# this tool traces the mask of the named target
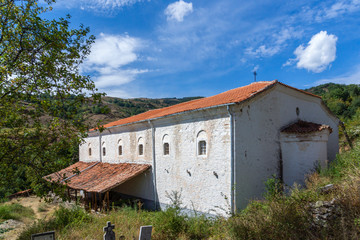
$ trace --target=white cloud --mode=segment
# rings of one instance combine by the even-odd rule
[[[93,65],[97,65],[114,68],[129,64],[134,61],[138,58],[135,51],[139,49],[141,45],[141,41],[139,39],[131,37],[127,35],[122,36],[120,35],[108,35],[101,33],[99,38],[93,45],[91,49],[91,53],[87,60],[88,64]]]
[[[313,72],[318,73],[323,71],[335,60],[336,56],[336,48],[337,36],[330,34],[328,35],[326,31],[321,31],[314,35],[308,43],[309,44],[305,47],[302,45],[298,46],[294,52],[297,58],[293,59],[289,59],[284,65],[285,66],[293,64],[295,62],[297,62],[296,66],[301,69],[302,68],[306,69]]]
[[[254,47],[249,47],[245,49],[245,53],[256,57],[270,57],[275,55],[284,49],[286,46],[287,41],[291,39],[298,38],[302,35],[302,31],[297,31],[295,30],[291,27],[287,28],[285,28],[280,31],[275,33],[271,35],[270,39],[267,39],[267,45],[263,44],[258,47],[254,49]]]
[[[144,70],[134,69],[130,69],[124,70],[120,69],[116,69],[111,72],[94,77],[94,80],[97,88],[103,88],[115,86],[119,86],[130,82],[136,79],[136,76],[140,74],[149,72],[149,70],[145,69]]]
[[[318,85],[331,82],[333,83],[346,84],[360,84],[360,65],[358,65],[355,69],[355,70],[343,75],[332,78],[324,79],[322,79],[318,81],[316,81],[314,85]]]
[[[333,4],[332,6],[321,11],[317,14],[316,19],[317,21],[321,21],[325,19],[330,19],[335,18],[348,12],[354,12],[360,9],[360,0],[342,0],[344,1],[339,1]]]
[[[139,58],[136,53],[142,46],[142,41],[139,39],[131,37],[127,35],[110,35],[101,33],[100,36],[92,46],[90,55],[82,67],[82,71],[86,73],[91,72],[97,88],[103,88],[111,86],[118,86],[135,80],[137,75],[148,72],[148,69],[143,69],[129,68],[129,64],[136,62]]]
[[[268,47],[264,45],[261,45],[261,46],[254,50],[254,48],[250,47],[245,49],[245,53],[249,55],[265,57],[270,57],[274,55],[280,51],[280,46],[277,45]]]
[[[182,22],[184,17],[190,13],[193,12],[193,7],[191,2],[189,3],[182,1],[184,0],[179,0],[179,1],[169,4],[165,10],[165,15],[167,15],[167,19],[170,20],[175,20],[179,22]]]
[[[138,2],[141,2],[145,0],[63,0],[56,3],[57,7],[73,8],[76,7],[81,8],[79,9],[84,10],[101,13],[106,12],[111,14],[114,11],[122,9],[123,7],[132,5]]]

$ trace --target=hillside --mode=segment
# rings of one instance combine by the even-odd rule
[[[326,105],[329,107],[332,112],[336,114],[339,118],[343,120],[347,120],[353,118],[360,107],[360,85],[353,84],[349,85],[331,83],[327,83],[314,87],[304,90],[311,93],[321,96]]]
[[[103,124],[114,121],[119,119],[128,117],[145,112],[149,110],[166,107],[184,102],[194,100],[202,97],[167,98],[155,99],[141,98],[125,99],[113,97],[104,97],[101,104],[87,105],[83,106],[78,114],[89,123],[91,127],[95,127],[97,122],[99,121]]]

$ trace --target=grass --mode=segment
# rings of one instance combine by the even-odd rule
[[[42,202],[39,206],[38,208],[38,212],[46,212],[48,210],[49,206],[46,202]]]
[[[2,222],[9,219],[20,220],[26,218],[33,218],[34,214],[33,210],[31,208],[25,207],[17,203],[13,203],[9,204],[4,204],[0,205],[0,222]]]
[[[200,215],[191,217],[180,214],[180,205],[176,204],[165,211],[153,212],[140,209],[127,207],[117,208],[105,214],[96,215],[85,212],[79,207],[71,209],[61,208],[55,212],[54,217],[46,221],[41,221],[28,228],[19,239],[29,239],[32,233],[53,230],[57,230],[57,239],[100,239],[103,234],[102,229],[108,220],[115,225],[116,238],[123,236],[127,239],[138,239],[140,225],[153,225],[152,239],[156,240],[169,239],[260,239],[360,239],[360,146],[356,145],[353,150],[340,154],[334,162],[327,168],[308,176],[307,187],[302,189],[294,187],[290,194],[286,195],[278,191],[280,182],[270,179],[266,184],[267,193],[265,195],[265,200],[252,201],[246,209],[227,219],[219,217],[210,219]],[[336,198],[336,206],[339,211],[335,217],[322,226],[315,224],[311,206],[318,201],[329,201]],[[333,190],[324,193],[318,189],[330,183],[334,184]]]
[[[26,240],[31,239],[31,235],[37,233],[45,232],[55,230],[59,233],[66,232],[74,227],[81,227],[86,223],[92,221],[93,216],[87,213],[81,208],[77,206],[73,206],[75,207],[69,208],[61,207],[55,211],[53,218],[47,219],[39,220],[30,226],[21,233],[18,239],[22,239]]]

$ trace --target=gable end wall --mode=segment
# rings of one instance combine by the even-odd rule
[[[242,103],[233,108],[235,115],[235,175],[235,184],[236,194],[235,201],[238,209],[244,208],[250,200],[262,198],[265,191],[265,182],[274,174],[278,176],[280,171],[280,130],[285,126],[295,122],[299,119],[306,121],[329,125],[333,130],[329,137],[328,146],[328,158],[330,161],[334,159],[338,151],[338,132],[337,119],[329,114],[328,110],[324,108],[319,98],[308,95],[281,85],[278,85],[259,95],[250,101]],[[299,116],[296,112],[296,108],[299,108]]]

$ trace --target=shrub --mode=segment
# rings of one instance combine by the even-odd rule
[[[21,219],[25,217],[33,217],[34,213],[32,209],[27,207],[25,207],[17,203],[14,203],[10,204],[5,204],[0,206],[0,221],[1,219],[4,220],[13,219],[17,220]]]
[[[186,227],[186,218],[185,216],[180,214],[180,209],[175,207],[170,207],[165,210],[166,211],[159,212],[155,219],[155,223],[156,235],[159,239],[176,239],[177,237],[180,233],[185,231]]]
[[[81,207],[77,206],[70,208],[66,208],[62,206],[57,210],[56,210],[54,214],[54,218],[47,220],[39,220],[22,232],[18,239],[19,240],[26,240],[31,239],[31,235],[37,233],[41,232],[45,232],[55,230],[61,231],[75,226],[79,226],[84,223],[90,222],[94,218],[90,214],[86,213]]]
[[[265,199],[270,200],[275,199],[281,196],[283,191],[281,181],[274,175],[266,181],[265,184],[266,193],[264,195]]]

